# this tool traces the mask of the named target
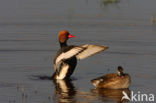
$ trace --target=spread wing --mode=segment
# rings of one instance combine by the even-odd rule
[[[64,60],[68,59],[74,56],[75,56],[81,52],[85,49],[84,47],[76,46],[67,51],[61,53],[57,58],[55,62],[56,64],[63,61]]]
[[[83,59],[84,59],[91,56],[103,51],[109,48],[109,47],[101,45],[91,45],[87,44],[85,45],[79,46],[84,48],[86,49],[76,55],[76,58],[80,60]]]
[[[80,60],[80,59],[84,59],[91,56],[103,51],[109,48],[107,46],[99,45],[93,45],[85,44],[87,45],[75,46],[71,46],[68,48],[67,49],[69,50],[64,50],[64,52],[63,52],[56,58],[55,63],[56,65],[60,64],[65,60],[70,58],[74,56],[76,56],[76,58]]]

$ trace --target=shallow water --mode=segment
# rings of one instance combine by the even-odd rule
[[[156,22],[151,20],[151,17],[156,17],[156,0],[121,0],[117,2],[103,2],[106,0],[62,0],[64,1],[56,0],[2,0],[0,3],[0,67],[0,103],[71,103],[101,103],[106,102],[113,103],[120,102],[121,96],[121,90],[99,90],[95,89],[90,82],[91,79],[109,73],[115,72],[118,65],[123,66],[125,71],[131,75],[132,83],[129,90],[124,90],[150,94],[156,94],[155,88],[156,70]],[[77,37],[69,40],[69,44],[76,44],[76,45],[89,43],[96,44],[103,44],[110,47],[107,51],[85,60],[79,61],[76,69],[72,77],[72,81],[55,81],[38,79],[37,76],[51,76],[53,72],[53,59],[57,50],[60,48],[57,39],[57,34],[61,29],[66,29],[68,30]]]

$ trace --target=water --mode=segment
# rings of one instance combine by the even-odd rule
[[[156,28],[155,21],[150,19],[156,16],[156,0],[117,0],[117,2],[108,2],[105,0],[62,0],[64,1],[56,0],[1,0],[0,3],[0,69],[0,103],[71,103],[101,103],[106,102],[113,103],[120,102],[121,96],[121,90],[98,90],[93,87],[89,80],[105,74],[115,72],[118,65],[124,66],[124,71],[130,74],[132,79],[132,83],[129,90],[124,90],[129,92],[130,90],[136,92],[156,94],[155,88],[156,71],[155,66],[156,68]],[[51,76],[53,72],[53,59],[59,47],[57,39],[57,34],[61,29],[66,29],[70,31],[70,33],[78,37],[69,40],[68,44],[74,44],[76,45],[89,43],[92,44],[102,44],[110,47],[107,51],[85,60],[79,61],[76,69],[72,77],[73,81],[61,81],[41,80],[34,77],[37,76]]]

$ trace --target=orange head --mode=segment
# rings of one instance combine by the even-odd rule
[[[61,30],[63,31],[59,32],[59,34],[58,38],[60,43],[67,43],[65,42],[69,39],[67,38],[71,38],[76,37],[72,35],[66,30]]]

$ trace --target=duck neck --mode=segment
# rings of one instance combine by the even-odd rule
[[[120,76],[124,76],[125,75],[122,71],[119,75]]]
[[[126,75],[122,72],[119,72],[118,70],[118,76],[123,76]]]
[[[67,43],[66,42],[62,43],[60,41],[60,47],[62,48],[67,46]]]

